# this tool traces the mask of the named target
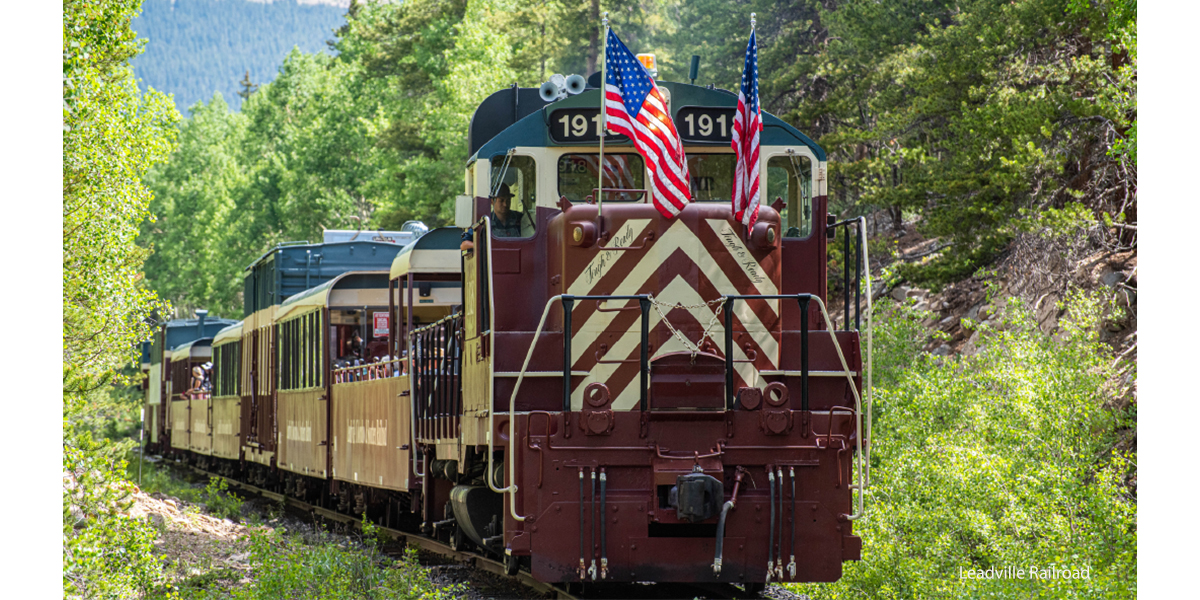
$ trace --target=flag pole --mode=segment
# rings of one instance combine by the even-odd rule
[[[756,13],[752,12],[750,20],[751,22],[751,38],[754,38],[756,27]],[[751,229],[744,224],[743,225],[743,233],[747,241],[750,239]],[[746,197],[746,209],[749,209],[749,204],[750,200],[749,195],[749,187],[747,184]],[[747,183],[752,180],[750,174],[747,172],[746,181]],[[753,134],[748,132],[747,134],[747,138],[752,138]],[[758,163],[756,166],[760,167],[762,163]],[[760,175],[760,172],[756,172],[754,175]],[[752,166],[747,163],[747,167]],[[754,79],[758,79],[756,75]],[[760,194],[761,192],[761,185],[760,187]]]
[[[599,89],[600,93],[600,118],[599,139],[598,184],[596,201],[598,209],[597,214],[598,218],[602,217],[603,182],[604,168],[604,140],[606,136],[606,84],[607,40],[609,29],[608,11],[604,11],[602,21],[604,30],[603,37],[603,48],[601,66],[601,76]]]

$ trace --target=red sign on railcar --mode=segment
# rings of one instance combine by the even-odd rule
[[[376,337],[387,337],[389,334],[389,314],[385,312],[377,312],[373,314],[373,335]]]

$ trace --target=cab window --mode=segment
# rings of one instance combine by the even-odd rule
[[[573,202],[581,202],[593,194],[599,182],[598,168],[599,155],[595,153],[587,154],[575,153],[562,155],[558,161],[558,194]],[[613,154],[605,153],[604,158],[605,168],[604,189],[645,189],[645,168],[642,156],[635,154]],[[645,195],[640,192],[606,192],[602,199],[606,201],[630,202],[639,200]]]
[[[716,154],[697,154],[687,155],[687,161],[691,182],[692,200],[698,202],[730,202],[733,186],[735,163],[735,158],[732,153]]]
[[[491,205],[490,215],[493,237],[526,238],[534,235],[536,218],[536,161],[531,157],[506,154],[493,157],[491,164],[490,190],[488,192]],[[502,199],[506,193],[511,195],[505,203]]]
[[[795,154],[771,157],[767,164],[767,196],[767,204],[781,198],[786,203],[781,215],[785,238],[806,238],[811,234],[813,217],[811,171],[811,162],[808,157]]]

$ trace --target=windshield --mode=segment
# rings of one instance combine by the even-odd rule
[[[599,183],[598,167],[599,155],[595,153],[589,154],[564,154],[558,160],[558,193],[573,202],[583,202],[587,196],[592,196]],[[644,189],[645,169],[643,159],[637,154],[606,154],[604,156],[605,170],[604,185],[605,189]],[[604,201],[636,201],[641,199],[643,194],[639,192],[605,192]]]
[[[730,202],[733,184],[735,160],[733,154],[693,154],[686,157],[691,180],[691,188],[693,201],[702,202]]]

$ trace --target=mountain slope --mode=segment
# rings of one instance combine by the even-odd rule
[[[297,3],[293,0],[283,0],[267,3],[238,0],[144,0],[141,14],[133,20],[132,27],[147,42],[144,54],[131,61],[143,87],[148,86],[174,95],[176,105],[182,112],[197,102],[209,100],[215,91],[220,91],[232,108],[240,108],[241,100],[236,94],[247,70],[253,83],[260,84],[273,79],[286,54],[294,47],[310,53],[326,49],[326,41],[333,38],[333,30],[345,23],[345,8],[325,4]]]

